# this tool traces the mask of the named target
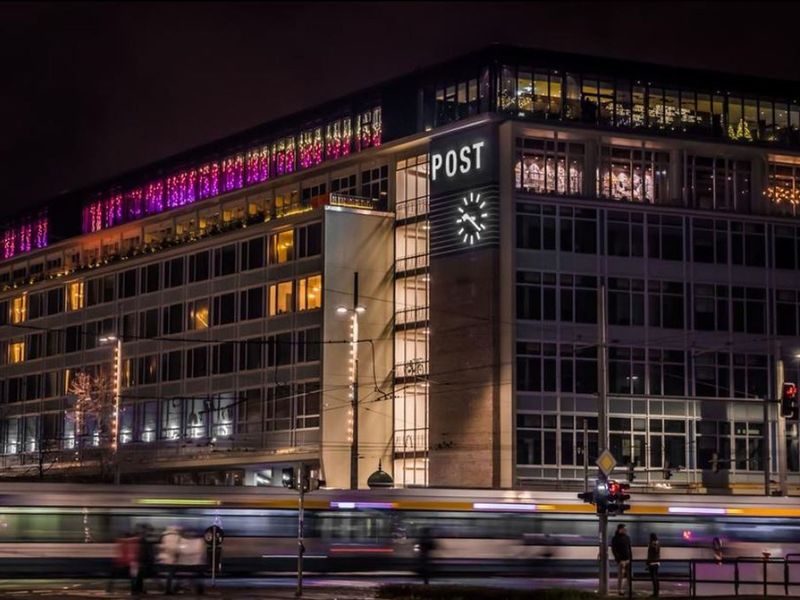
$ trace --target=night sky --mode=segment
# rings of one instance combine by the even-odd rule
[[[0,6],[0,54],[4,74],[0,103],[3,124],[0,137],[1,216],[35,206],[44,200],[195,146],[409,71],[495,42],[800,80],[800,52],[797,40],[800,3],[603,3],[486,3],[368,3],[4,4]]]

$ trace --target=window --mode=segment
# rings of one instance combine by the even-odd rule
[[[647,235],[648,257],[657,259],[683,261],[683,218],[663,215],[651,215],[647,215]]]
[[[154,308],[139,313],[139,337],[142,338],[149,339],[158,337],[159,333],[158,320],[158,309]]]
[[[612,325],[635,326],[643,326],[645,321],[644,310],[644,281],[640,279],[608,278],[608,323]]]
[[[184,257],[181,256],[167,261],[164,264],[164,288],[167,289],[182,286],[184,283]]]
[[[182,303],[177,303],[163,309],[162,322],[162,331],[164,335],[176,334],[177,333],[182,333],[184,324],[183,309],[184,308]]]
[[[649,326],[656,327],[682,329],[684,325],[684,286],[683,282],[649,281],[648,286],[649,318]]]
[[[188,279],[189,283],[207,280],[209,277],[209,253],[208,250],[196,253],[189,256]]]
[[[593,394],[597,392],[597,351],[595,347],[574,347],[569,344],[562,344],[560,348],[560,358],[561,392]]]
[[[766,398],[768,394],[768,368],[769,364],[767,355],[745,354],[732,354],[733,370],[733,396],[743,398]]]
[[[298,227],[297,231],[298,237],[298,253],[297,255],[299,259],[318,255],[321,253],[322,239],[322,223],[315,223],[302,227]]]
[[[583,323],[597,323],[597,278],[592,276],[570,275],[563,274],[559,276],[560,321]]]
[[[321,352],[321,331],[319,327],[316,327],[297,331],[297,352],[296,354],[298,363],[312,362],[320,360]]]
[[[774,248],[774,266],[779,269],[796,269],[798,262],[798,253],[796,247],[796,228],[791,226],[785,226],[775,225],[773,242]]]
[[[82,309],[84,305],[84,285],[83,281],[75,281],[67,284],[67,311],[73,311]]]
[[[269,316],[274,316],[291,312],[293,307],[293,281],[286,281],[276,284],[269,285]]]
[[[203,377],[208,375],[208,347],[202,346],[187,350],[187,377],[192,378]]]
[[[728,287],[724,285],[695,284],[693,301],[694,311],[694,329],[701,331],[729,331],[729,294]]]
[[[305,206],[313,205],[318,206],[320,202],[324,203],[327,199],[327,193],[326,195],[327,187],[325,182],[307,187],[303,187],[301,191],[301,203]]]
[[[559,223],[560,247],[561,251],[591,254],[597,253],[597,215],[595,210],[577,208],[559,207]]]
[[[645,394],[645,374],[646,370],[645,357],[645,350],[641,348],[610,347],[608,353],[609,366],[608,377],[608,391],[613,394],[640,395]]]
[[[769,183],[764,193],[771,203],[771,213],[786,216],[798,216],[797,204],[800,199],[800,167],[790,164],[782,164],[769,161]]]
[[[749,211],[750,197],[750,163],[746,161],[735,160],[718,157],[706,157],[689,155],[686,164],[687,171],[685,180],[689,188],[689,196],[692,206],[703,210]]]
[[[82,325],[68,326],[65,332],[65,353],[69,353],[79,351],[82,349],[83,344],[82,329]]]
[[[361,176],[361,196],[379,200],[384,209],[386,206],[386,200],[388,196],[388,165],[362,171]]]
[[[643,215],[639,213],[633,213],[609,211],[607,217],[607,254],[611,256],[640,257],[644,255],[643,229]]]
[[[28,319],[30,320],[37,319],[44,315],[44,293],[33,293],[28,295]]]
[[[649,365],[649,393],[655,395],[681,396],[685,395],[686,371],[684,361],[684,352],[677,350],[650,349],[648,353]]]
[[[348,176],[338,177],[331,179],[331,193],[339,193],[343,195],[356,195],[356,175],[353,174]]]
[[[524,204],[517,204],[517,248],[535,250],[555,250],[556,244],[556,207]]]
[[[517,271],[516,301],[517,307],[517,318],[535,320],[556,320],[557,310],[556,298],[557,294],[556,275],[552,273],[543,273],[524,271]]]
[[[183,351],[179,350],[175,350],[164,354],[161,357],[162,361],[161,372],[162,381],[179,381],[182,377],[182,367]]]
[[[797,291],[793,290],[776,290],[775,294],[776,310],[775,318],[776,330],[777,335],[784,335],[793,336],[797,335],[798,327],[798,308],[800,308],[800,302]]]
[[[723,353],[701,353],[694,356],[695,379],[695,395],[707,397],[731,397],[730,382],[730,355]]]
[[[187,330],[198,330],[207,329],[210,323],[209,306],[209,299],[207,298],[190,301],[187,306],[188,307],[187,314],[188,317]]]
[[[517,342],[517,368],[516,379],[517,391],[539,392],[544,391],[556,391],[556,373],[557,353],[555,344],[545,344],[530,342]]]
[[[46,315],[54,315],[63,312],[64,308],[64,289],[61,287],[49,289],[46,295]]]
[[[154,384],[158,382],[158,370],[159,356],[154,354],[138,358],[138,384],[143,385]]]
[[[321,274],[303,278],[298,280],[298,310],[300,311],[316,309],[320,308],[322,303]]]
[[[728,222],[719,220],[693,219],[692,228],[692,236],[693,258],[694,262],[721,264],[728,264]]]
[[[293,260],[294,248],[294,230],[287,230],[270,235],[269,248],[269,260],[270,264],[281,264]]]
[[[733,286],[731,290],[732,318],[732,327],[734,332],[741,332],[762,334],[766,332],[766,290],[762,288],[756,288]]]
[[[262,318],[264,315],[264,287],[260,286],[240,292],[240,318],[242,321]]]
[[[250,338],[252,339],[243,340],[240,345],[240,357],[239,369],[243,371],[260,369],[263,367],[264,345],[264,340],[260,338]]]
[[[241,267],[241,271],[245,271],[264,267],[265,262],[265,237],[259,237],[241,243],[240,249]]]
[[[300,383],[295,388],[295,404],[296,408],[295,421],[295,428],[299,429],[318,428],[320,424],[320,386],[318,382]]]
[[[8,363],[11,364],[22,363],[25,359],[25,342],[21,340],[10,342],[8,346]]]
[[[267,367],[283,366],[291,364],[293,351],[292,336],[291,331],[270,336],[267,340],[268,353]]]
[[[290,429],[292,424],[291,405],[291,387],[287,385],[266,388],[266,400],[265,404],[266,416],[266,421],[265,426],[267,431],[286,430]]]
[[[664,152],[604,146],[601,148],[600,163],[598,170],[597,192],[600,197],[638,202],[655,203],[664,203],[670,200],[668,193],[668,175],[669,155]]]
[[[744,223],[732,222],[730,239],[731,241],[731,260],[733,264],[758,267],[764,267],[766,258],[766,248],[765,225],[758,223]]]
[[[237,264],[236,261],[236,244],[231,244],[214,250],[214,276],[216,277],[228,275],[235,273]]]
[[[236,412],[236,433],[259,433],[262,429],[262,418],[263,414],[262,393],[261,388],[252,388],[247,390],[241,391]]]
[[[37,333],[28,335],[26,349],[26,360],[33,360],[41,358],[44,356],[44,333]]]
[[[580,144],[543,140],[517,138],[517,158],[515,166],[515,188],[529,192],[542,194],[583,195],[583,187],[584,146]]]
[[[142,287],[141,292],[146,293],[157,292],[160,288],[160,263],[155,263],[142,268],[141,273]]]
[[[212,346],[212,374],[225,374],[234,372],[235,358],[235,342],[226,342]]]
[[[17,324],[23,322],[27,319],[27,294],[23,294],[16,297],[11,300],[10,311],[10,322],[13,324]]]
[[[128,298],[136,296],[137,292],[137,281],[136,277],[137,273],[137,269],[130,269],[118,274],[118,283],[120,298]]]
[[[214,297],[213,318],[213,322],[214,326],[230,324],[236,321],[236,294],[232,292]]]

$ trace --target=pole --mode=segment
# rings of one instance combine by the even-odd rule
[[[212,587],[215,587],[215,583],[216,565],[217,564],[216,557],[216,547],[217,531],[215,527],[212,527],[212,567],[211,571]]]
[[[303,557],[305,550],[303,542],[304,536],[304,505],[305,483],[304,465],[301,463],[298,469],[298,475],[297,484],[299,492],[298,505],[298,544],[297,577],[296,597],[302,597],[303,591]]]
[[[584,418],[583,421],[584,430],[583,435],[583,452],[584,474],[584,492],[588,492],[588,419]]]
[[[118,452],[121,432],[120,422],[121,396],[122,362],[122,339],[121,333],[117,335],[115,347],[115,379],[114,430],[114,485],[120,485],[120,469]]]
[[[782,415],[779,407],[777,410],[777,429],[775,449],[778,465],[778,474],[780,493],[781,496],[788,496],[787,463],[787,456],[788,450],[786,442],[786,418]],[[781,356],[781,346],[778,342],[776,354],[776,388],[775,397],[780,399],[784,382],[784,365]]]
[[[763,420],[764,432],[762,438],[762,458],[764,478],[764,492],[765,496],[770,496],[770,491],[771,462],[770,443],[771,436],[769,432],[771,428],[770,417],[770,402],[768,398],[763,398]]]
[[[609,447],[607,416],[608,412],[607,383],[607,357],[606,338],[607,334],[605,296],[605,285],[600,285],[597,305],[598,319],[598,428],[600,453]],[[599,595],[605,597],[608,593],[608,515],[602,512],[599,516],[599,582]]]
[[[359,289],[358,272],[354,272],[353,287],[352,330],[351,334],[352,344],[351,354],[354,363],[353,367],[352,388],[351,396],[352,424],[353,429],[350,453],[350,489],[354,490],[358,489],[358,457],[359,435],[359,415],[358,398],[359,394],[358,373],[358,297]]]

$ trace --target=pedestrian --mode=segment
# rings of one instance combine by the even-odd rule
[[[145,583],[146,579],[153,576],[155,557],[154,544],[152,538],[152,530],[150,526],[146,524],[139,527],[139,544],[138,561],[139,567],[136,579],[136,592],[139,594],[145,594]]]
[[[183,536],[181,547],[182,547],[180,568],[184,569],[192,573],[195,581],[195,591],[196,595],[202,595],[204,592],[204,581],[207,564],[207,553],[206,544],[203,536],[192,533],[188,533]]]
[[[130,570],[130,566],[128,562],[126,540],[131,535],[126,532],[115,540],[114,547],[114,553],[109,581],[107,585],[107,591],[110,593],[114,591],[115,581],[119,578],[123,579],[127,578]]]
[[[717,564],[721,564],[723,559],[722,550],[722,545],[721,541],[719,537],[714,537],[712,542],[712,546],[715,560]]]
[[[139,568],[139,548],[140,540],[138,536],[134,534],[129,534],[122,542],[124,546],[124,562],[128,567],[128,575],[130,583],[131,594],[137,595],[137,583]]]
[[[659,595],[659,578],[660,556],[660,545],[656,533],[651,533],[647,551],[647,565],[651,577],[653,592],[652,596],[656,599]]]
[[[434,548],[435,544],[430,528],[424,527],[421,532],[418,544],[419,548],[419,570],[425,584],[429,584],[430,574],[430,555]]]
[[[632,554],[631,541],[627,533],[625,524],[619,524],[611,543],[612,551],[617,567],[617,581],[618,593],[621,597],[624,591],[623,582],[627,579],[629,583]]]
[[[179,563],[181,546],[182,541],[180,529],[174,526],[168,526],[162,536],[159,548],[158,561],[166,573],[165,594],[170,595],[174,593],[174,579],[178,563]]]

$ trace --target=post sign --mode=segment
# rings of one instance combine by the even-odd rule
[[[491,125],[472,128],[432,139],[430,149],[431,228],[430,239],[432,256],[482,247],[497,244],[499,232],[499,196],[497,182],[497,128]]]

